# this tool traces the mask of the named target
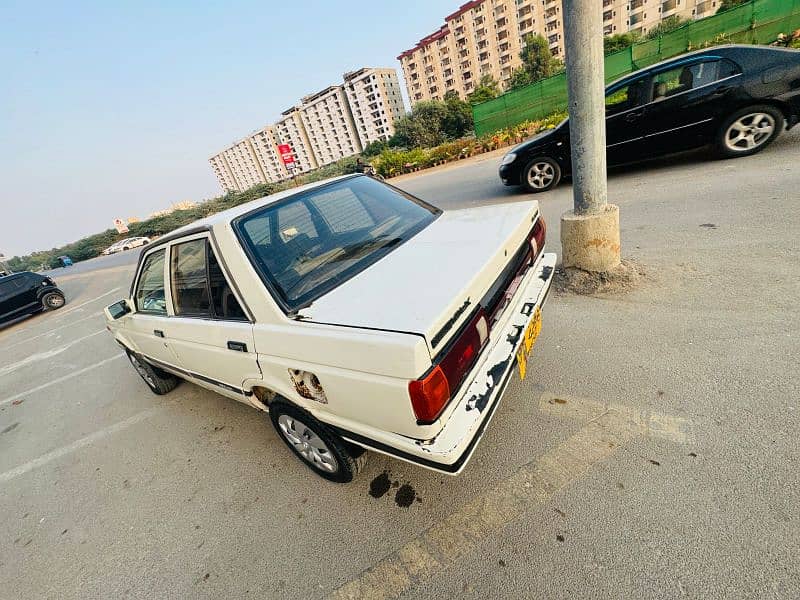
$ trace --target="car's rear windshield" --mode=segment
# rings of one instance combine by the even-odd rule
[[[250,259],[266,284],[275,292],[287,311],[296,311],[353,277],[402,244],[428,225],[440,214],[439,210],[387,185],[364,175],[334,182],[290,197],[238,218],[234,223],[235,230]]]

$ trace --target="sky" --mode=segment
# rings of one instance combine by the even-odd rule
[[[343,73],[365,66],[393,66],[403,81],[397,55],[442,25],[444,17],[464,1],[426,0],[347,2],[340,0],[191,2],[187,1],[43,2],[0,0],[0,254],[11,256],[56,247],[111,227],[114,218],[142,217],[180,201],[205,199],[222,193],[207,159],[247,133],[269,124],[303,96],[340,82]]]

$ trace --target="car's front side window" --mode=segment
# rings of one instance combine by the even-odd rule
[[[138,311],[152,314],[167,315],[165,292],[164,272],[165,250],[161,249],[148,255],[145,259],[136,289],[135,296],[135,303]]]
[[[605,103],[607,116],[609,116],[635,108],[650,100],[646,92],[649,78],[635,80],[606,93]]]

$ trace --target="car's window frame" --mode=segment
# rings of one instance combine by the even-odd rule
[[[262,211],[266,208],[277,210],[282,206],[297,201],[307,194],[313,194],[330,187],[337,185],[350,178],[367,177],[366,175],[353,175],[346,177],[338,178],[332,181],[307,189],[302,190],[268,204],[263,204],[254,209],[236,217],[230,222],[240,246],[246,255],[251,265],[272,298],[285,315],[292,317],[314,302],[314,299],[298,306],[291,306],[283,296],[278,285],[267,270],[258,267],[259,259],[253,252],[242,231],[244,221],[254,214]],[[430,211],[433,216],[433,220],[425,226],[414,230],[409,236],[404,243],[409,241],[441,216],[442,210],[388,183],[380,182],[406,199]],[[350,279],[349,278],[338,282],[327,288],[323,295],[329,293]],[[271,236],[278,235],[276,219],[270,219]],[[324,228],[328,229],[328,225],[320,215],[319,222]],[[374,261],[366,265],[362,271],[368,268],[383,257],[377,257]],[[313,214],[316,210],[313,206],[308,209]],[[318,227],[318,222],[314,220],[314,226]]]
[[[605,88],[604,98],[624,87],[641,80],[648,78],[652,81],[658,74],[683,66],[689,66],[703,62],[727,61],[735,66],[738,72],[732,75],[678,93],[667,98],[671,100],[699,90],[743,75],[743,69],[740,63],[728,57],[717,55],[704,55],[676,61],[648,71],[637,76],[632,76],[611,84]],[[650,101],[634,107],[606,116],[608,120],[635,110],[640,110],[648,106],[661,103],[665,100],[655,101],[652,96],[652,88]]]
[[[170,300],[169,307],[170,316],[174,318],[219,322],[246,323],[253,323],[252,314],[244,302],[238,289],[233,285],[226,266],[219,250],[214,242],[213,237],[207,233],[200,233],[171,240],[169,244],[170,252],[170,266],[168,270],[169,282],[169,296]],[[205,264],[205,278],[209,300],[209,314],[178,314],[176,310],[171,268],[172,254],[176,246],[199,240],[204,240]],[[210,287],[209,252],[213,253],[228,286],[245,315],[241,318],[234,318],[216,315],[212,291]]]
[[[170,306],[170,297],[167,282],[167,275],[168,263],[170,259],[167,247],[160,247],[142,256],[136,275],[135,284],[132,289],[131,300],[135,309],[136,313],[156,317],[165,318],[169,316]],[[162,277],[164,285],[165,305],[165,313],[159,311],[147,310],[139,307],[137,300],[138,291],[142,282],[142,278],[145,266],[150,257],[162,251],[164,252],[164,265],[162,271]]]

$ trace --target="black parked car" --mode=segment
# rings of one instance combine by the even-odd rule
[[[32,272],[22,272],[8,275],[0,278],[0,323],[43,310],[54,310],[62,307],[65,303],[65,296],[52,279]]]
[[[712,144],[723,157],[746,156],[760,151],[775,139],[784,128],[792,128],[800,118],[800,51],[780,48],[730,45],[710,48],[657,64],[616,81],[606,88],[606,128],[608,165],[618,165]],[[569,127],[566,120],[557,127],[517,146],[504,157],[499,170],[501,180],[507,185],[522,185],[533,193],[549,190],[571,171]]]

